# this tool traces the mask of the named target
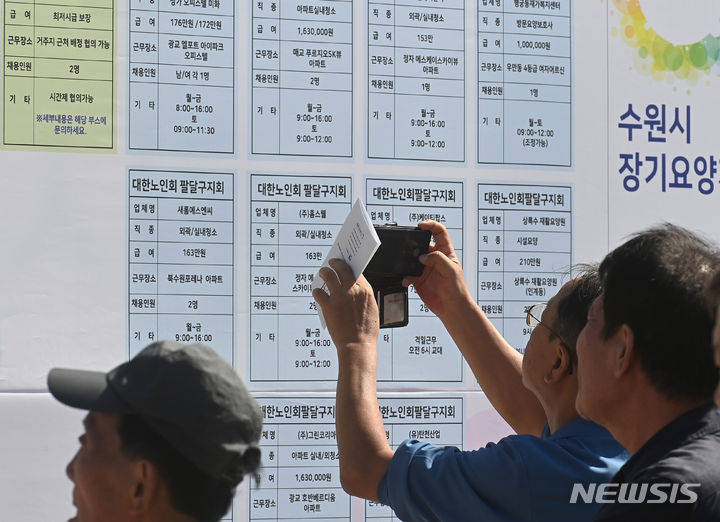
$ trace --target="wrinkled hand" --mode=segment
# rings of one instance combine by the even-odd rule
[[[452,245],[449,234],[445,226],[435,221],[429,220],[418,223],[418,228],[431,231],[435,245],[431,245],[428,254],[418,258],[425,267],[421,276],[415,277],[405,277],[403,281],[404,287],[412,284],[423,301],[433,313],[442,319],[444,315],[466,307],[472,299],[466,285],[461,265]]]
[[[340,259],[332,259],[328,262],[331,268],[325,267],[321,268],[319,274],[329,290],[330,294],[319,288],[314,289],[312,295],[320,306],[332,339],[338,349],[349,344],[376,344],[379,333],[379,314],[377,305],[370,285],[362,274],[356,281],[350,267]]]

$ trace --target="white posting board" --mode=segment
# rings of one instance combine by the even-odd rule
[[[82,414],[58,404],[46,393],[45,376],[55,366],[108,370],[156,339],[206,342],[230,362],[267,407],[264,482],[256,489],[241,488],[227,520],[301,519],[332,520],[391,519],[384,508],[347,497],[338,486],[331,401],[338,369],[335,350],[320,324],[310,290],[312,279],[356,197],[363,200],[374,223],[413,224],[428,217],[445,223],[460,256],[469,288],[498,329],[522,352],[529,333],[522,322],[526,308],[555,294],[573,263],[597,261],[634,231],[668,220],[718,240],[719,157],[714,126],[720,114],[716,101],[720,77],[720,19],[715,2],[654,0],[527,1],[313,0],[171,2],[167,0],[3,2],[0,169],[0,413],[0,518],[21,522],[72,516],[71,485],[63,471],[76,446]],[[409,434],[474,449],[511,432],[490,405],[440,322],[411,293],[409,326],[380,333],[378,386],[392,445]],[[305,469],[310,462],[281,448],[299,437],[297,422],[305,422],[303,452],[317,452],[319,469]],[[422,426],[407,410],[433,415]]]

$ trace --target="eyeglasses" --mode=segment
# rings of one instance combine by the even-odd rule
[[[547,303],[540,303],[532,306],[527,310],[526,317],[526,324],[531,327],[534,327],[541,324],[551,332],[554,336],[558,338],[565,347],[569,346],[557,332],[546,324],[542,322],[540,318],[547,307]]]

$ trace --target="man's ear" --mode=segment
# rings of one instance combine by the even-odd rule
[[[161,480],[156,466],[147,460],[141,459],[134,461],[131,466],[130,514],[134,515],[148,513],[153,502],[158,494]]]
[[[546,374],[543,381],[548,384],[560,381],[566,374],[572,373],[572,361],[568,351],[560,342],[556,342],[553,354],[554,358],[552,366]]]
[[[615,377],[618,378],[628,373],[635,358],[634,347],[634,331],[626,324],[622,324],[613,336],[611,345],[613,349],[611,353],[614,358],[613,365],[613,372]]]

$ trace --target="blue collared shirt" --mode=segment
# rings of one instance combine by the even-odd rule
[[[402,521],[551,521],[555,522],[592,520],[600,506],[593,503],[570,503],[574,483],[608,483],[630,456],[604,427],[577,417],[551,434],[546,426],[541,437],[529,435],[511,435],[475,451],[462,451],[455,447],[434,445],[410,439],[400,445],[379,485],[378,496],[382,503],[390,506]]]

